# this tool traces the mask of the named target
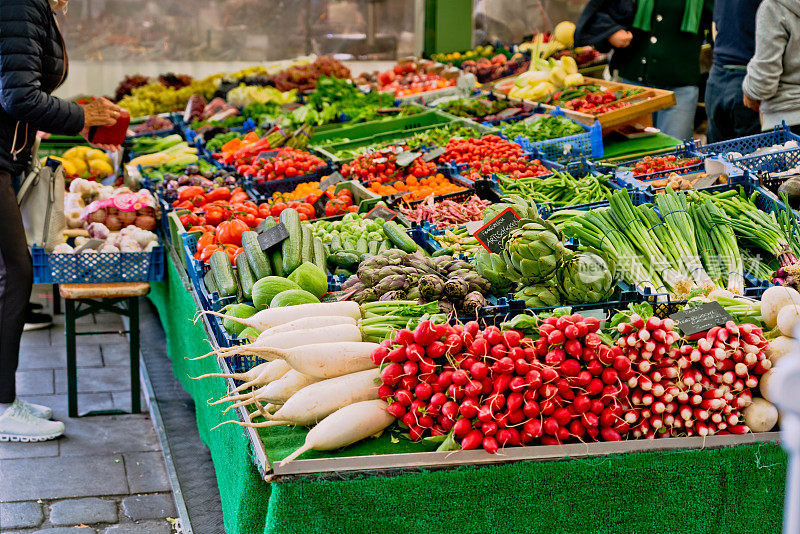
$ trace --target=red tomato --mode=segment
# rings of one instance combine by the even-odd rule
[[[217,228],[217,233],[218,241],[222,244],[234,244],[241,247],[241,234],[249,229],[248,225],[244,222],[238,219],[233,219],[233,220],[222,222]]]

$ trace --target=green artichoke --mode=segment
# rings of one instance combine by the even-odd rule
[[[563,237],[553,224],[541,219],[532,221],[523,223],[521,227],[511,231],[506,237],[503,256],[508,266],[517,270],[521,275],[523,284],[536,284],[551,279],[563,262],[566,249],[563,243]]]
[[[560,306],[562,303],[559,293],[553,282],[547,283],[520,287],[514,294],[514,298],[525,302],[526,308],[548,308]]]
[[[378,295],[381,295],[390,291],[398,291],[406,289],[408,285],[406,278],[402,275],[393,275],[382,279],[373,288]]]
[[[559,271],[557,275],[558,289],[562,296],[565,303],[572,304],[594,303],[606,300],[612,295],[615,288],[615,282],[612,271],[604,258],[592,252],[579,252],[569,259]]]
[[[462,307],[467,317],[473,318],[478,316],[481,310],[487,303],[485,297],[478,291],[473,291],[466,295],[462,304]]]
[[[460,302],[464,299],[469,292],[469,282],[463,279],[454,278],[456,279],[448,279],[444,285],[444,297],[450,301],[455,303]]]
[[[520,275],[512,269],[509,269],[502,257],[498,254],[482,251],[475,255],[476,269],[478,274],[487,280],[491,285],[492,294],[496,296],[505,296],[514,288],[514,283],[520,281]]]
[[[438,300],[442,296],[444,289],[444,282],[438,275],[426,275],[419,278],[418,284],[419,293],[424,300],[429,301],[433,301]]]
[[[487,223],[497,216],[501,212],[510,207],[514,209],[515,213],[522,219],[538,219],[539,215],[537,207],[535,203],[527,200],[519,195],[514,194],[501,197],[500,202],[490,205],[483,213],[483,222]]]

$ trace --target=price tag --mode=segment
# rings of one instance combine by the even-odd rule
[[[511,230],[517,228],[520,218],[514,210],[509,207],[502,211],[494,218],[474,233],[474,237],[479,241],[484,248],[491,252],[499,254],[503,251],[503,240]]]
[[[446,152],[444,148],[440,147],[432,150],[424,154],[422,158],[424,162],[429,162],[434,160],[442,155]]]
[[[396,160],[396,164],[400,167],[406,167],[423,154],[416,152],[400,152],[397,156]]]
[[[104,240],[96,239],[90,239],[82,245],[72,251],[76,254],[88,249],[96,249],[104,243]]]
[[[268,221],[273,218],[271,217],[266,219],[257,225],[254,229],[254,231],[258,234],[260,234],[264,232],[267,228],[267,221]]]
[[[289,237],[289,232],[283,223],[279,222],[276,226],[268,229],[259,234],[257,238],[260,246],[263,251],[267,251],[280,243]]]
[[[372,219],[381,218],[388,222],[399,215],[384,205],[378,204],[363,217],[366,219]]]
[[[275,149],[273,150],[265,151],[258,154],[257,158],[255,159],[270,159],[275,157],[280,151],[280,149]]]
[[[315,211],[316,218],[324,217],[325,211],[325,206],[328,201],[332,198],[330,194],[326,191],[314,202],[313,206]]]
[[[716,300],[708,303],[704,303],[694,308],[675,313],[669,316],[677,325],[684,334],[689,336],[706,331],[716,326],[723,326],[727,321],[731,321],[734,319]]]
[[[334,172],[321,181],[318,188],[322,191],[326,191],[329,187],[345,180],[343,176],[338,172]]]

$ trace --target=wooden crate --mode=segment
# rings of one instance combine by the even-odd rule
[[[644,87],[592,78],[584,77],[585,85],[598,85],[613,92],[628,89],[641,88],[645,91],[622,100],[624,102],[630,102],[631,106],[600,114],[591,114],[576,112],[563,107],[562,110],[566,116],[584,125],[591,126],[595,120],[599,121],[605,133],[620,126],[634,122],[645,123],[650,122],[650,115],[654,112],[673,106],[676,102],[673,92],[654,88]],[[511,79],[507,78],[496,82],[491,90],[494,95],[501,98],[508,98],[513,101],[521,101],[518,99],[510,98],[507,94],[496,88]],[[555,109],[555,106],[529,101],[529,103],[540,105],[549,110]]]

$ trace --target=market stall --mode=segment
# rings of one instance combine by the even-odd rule
[[[794,275],[800,252],[800,224],[782,187],[800,141],[785,128],[721,146],[679,141],[638,127],[675,98],[668,92],[584,78],[571,54],[548,59],[540,39],[532,50],[480,55],[498,68],[406,59],[386,70],[356,76],[333,58],[188,81],[178,90],[142,85],[120,99],[134,114],[152,115],[131,131],[125,165],[125,183],[139,183],[149,205],[124,218],[160,230],[167,254],[149,297],[159,311],[175,376],[195,400],[199,434],[212,453],[228,532],[357,531],[372,527],[434,531],[775,531],[780,526],[787,461],[779,443],[778,414],[766,387],[774,363],[793,350],[800,295]],[[124,231],[118,206],[76,204],[94,198],[92,158],[66,151],[59,161],[71,171],[75,230],[114,246],[155,247],[137,230]],[[77,246],[48,252],[52,261],[110,254],[97,242],[87,255]],[[518,70],[523,59],[535,67],[490,87],[476,88],[474,78]]]

